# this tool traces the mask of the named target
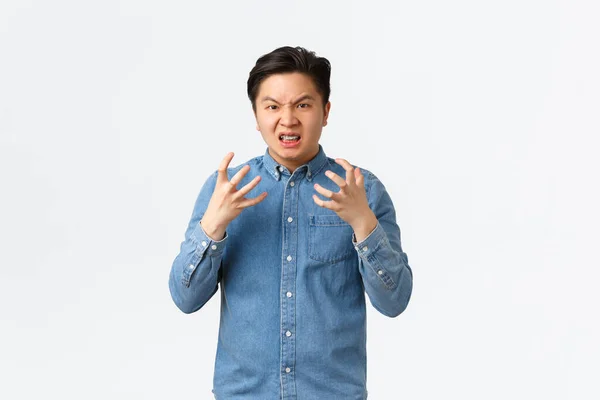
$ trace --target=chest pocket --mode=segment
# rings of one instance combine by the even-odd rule
[[[311,215],[309,218],[309,244],[308,249],[309,257],[313,260],[332,263],[353,257],[356,253],[352,243],[352,236],[353,232],[352,227],[337,215]]]

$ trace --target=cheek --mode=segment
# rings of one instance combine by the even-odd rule
[[[308,121],[306,121],[307,126],[309,126],[312,132],[313,131],[317,131],[321,129],[322,128],[323,118],[320,116],[314,116]]]
[[[267,130],[272,130],[275,125],[276,121],[272,116],[261,116],[263,117],[259,117],[258,122],[262,129]]]

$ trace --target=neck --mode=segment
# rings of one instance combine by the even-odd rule
[[[299,167],[307,163],[317,156],[319,152],[319,148],[318,146],[311,156],[304,160],[281,160],[278,156],[274,155],[270,148],[268,150],[270,156],[278,163],[282,165],[287,168],[291,175]]]

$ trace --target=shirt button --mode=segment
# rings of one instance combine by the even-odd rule
[[[362,249],[363,252],[366,252],[368,249],[367,245],[366,247],[365,245]]]
[[[287,221],[291,223],[293,220],[293,218],[292,217],[288,217]]]
[[[378,274],[381,275],[383,274],[383,271],[382,270],[378,270]]]
[[[216,250],[217,248],[217,246],[216,245],[212,245],[211,248],[212,250]]]
[[[192,264],[191,264],[187,267],[191,270],[195,269],[194,268],[194,265]]]
[[[291,185],[293,187],[295,184],[294,180],[293,182],[292,180],[290,183],[290,187]]]
[[[285,333],[287,337],[290,337],[291,336],[291,332],[289,331],[288,331]]]
[[[288,298],[292,297],[292,293],[288,291],[286,294],[286,295]]]
[[[207,242],[206,241],[202,241],[201,243],[203,247],[206,247],[207,246]]]
[[[292,370],[288,367],[285,369],[286,373],[290,373],[291,371]]]
[[[287,257],[287,261],[291,261],[292,259],[291,255],[288,255]]]

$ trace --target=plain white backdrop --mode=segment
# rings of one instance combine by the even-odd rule
[[[332,61],[331,115],[321,141],[329,157],[343,157],[378,174],[394,200],[404,248],[414,273],[414,292],[407,310],[394,320],[379,314],[368,302],[368,399],[600,399],[599,243],[600,25],[600,6],[594,1],[556,0],[369,2],[292,1],[288,2],[226,1],[1,1],[0,8],[0,399],[210,399],[218,329],[219,295],[214,296],[198,313],[183,315],[169,296],[168,276],[201,185],[228,151],[236,152],[232,166],[265,152],[246,94],[246,77],[258,57],[282,45],[303,46]]]

